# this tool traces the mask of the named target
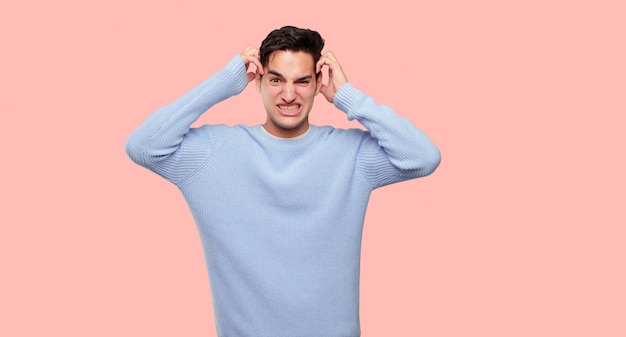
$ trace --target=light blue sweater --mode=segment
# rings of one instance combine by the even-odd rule
[[[296,138],[282,139],[270,135],[262,127],[210,125],[190,129],[191,124],[213,105],[243,91],[248,84],[244,62],[237,54],[225,67],[183,96],[152,114],[128,139],[125,149],[134,161],[168,179],[180,189],[192,212],[202,240],[211,287],[218,335],[222,337],[354,337],[360,335],[359,310],[359,281],[361,240],[365,211],[372,190],[385,185],[430,174],[440,164],[439,150],[419,129],[384,105],[379,105],[348,83],[341,87],[334,97],[335,106],[347,114],[348,120],[357,119],[369,131],[310,126],[306,133]]]

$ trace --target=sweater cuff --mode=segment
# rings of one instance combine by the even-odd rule
[[[244,90],[248,84],[248,80],[245,66],[243,60],[239,54],[237,54],[229,61],[223,69],[224,74],[227,79],[231,80],[234,85],[235,83],[236,92],[237,94]]]
[[[354,110],[355,106],[363,99],[367,96],[359,90],[354,87],[348,82],[341,86],[339,90],[335,93],[334,100],[334,105],[340,110],[344,112],[348,115],[348,120],[352,120],[356,118]]]

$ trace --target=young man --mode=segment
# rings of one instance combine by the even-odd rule
[[[428,175],[436,169],[440,160],[439,150],[420,130],[386,106],[378,104],[350,84],[332,51],[321,55],[324,42],[318,32],[292,27],[284,27],[269,33],[259,49],[249,46],[222,69],[189,92],[151,115],[127,140],[127,152],[134,161],[168,179],[181,190],[194,216],[202,240],[212,291],[218,335],[222,337],[260,336],[283,337],[352,337],[360,335],[359,310],[359,272],[362,226],[371,190],[385,185]],[[267,117],[264,125],[244,126],[207,125],[190,129],[191,124],[215,104],[243,91],[252,80],[261,94]],[[314,126],[309,124],[308,115],[319,92],[352,120],[357,119],[368,131]],[[322,67],[328,67],[328,84],[322,84]]]

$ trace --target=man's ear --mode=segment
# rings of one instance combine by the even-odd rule
[[[257,72],[256,71],[255,78],[255,84],[258,91],[260,91],[260,88],[262,75],[261,75]]]
[[[322,85],[322,71],[321,71],[316,74],[316,90],[315,95],[317,95],[320,91],[320,89]]]

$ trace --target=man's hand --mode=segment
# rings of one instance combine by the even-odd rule
[[[320,87],[320,91],[329,102],[333,103],[334,96],[341,86],[348,82],[346,77],[341,66],[337,60],[333,52],[329,51],[322,55],[316,65],[316,73],[319,73],[324,65],[328,67],[328,74],[329,78],[327,84]]]
[[[244,62],[244,64],[248,72],[247,71],[248,82],[254,80],[257,74],[263,74],[263,68],[260,62],[259,57],[259,49],[248,44],[240,55]],[[251,72],[251,63],[255,66],[256,70]]]

